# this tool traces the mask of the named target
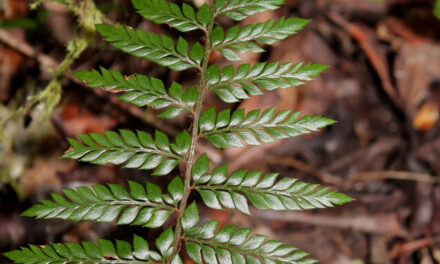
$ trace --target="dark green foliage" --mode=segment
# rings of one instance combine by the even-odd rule
[[[277,139],[281,139],[298,136],[310,133],[334,123],[335,121],[323,117],[307,115],[300,118],[300,112],[282,111],[276,113],[274,108],[267,109],[261,113],[260,110],[253,110],[246,114],[243,108],[235,111],[231,114],[229,109],[221,111],[217,115],[213,107],[203,113],[200,120],[200,129],[203,135],[215,146],[219,148],[244,147],[242,140],[245,144],[252,145],[261,145],[261,142],[266,143],[273,142]]]
[[[295,247],[273,240],[269,240],[266,236],[257,234],[251,236],[252,229],[238,229],[234,226],[223,226],[217,233],[218,224],[218,220],[205,223],[202,227],[188,230],[191,235],[185,237],[186,246],[189,257],[198,264],[207,263],[213,264],[216,263],[226,264],[231,263],[245,263],[256,264],[263,263],[308,264],[316,263],[317,261],[311,258],[307,258],[308,254],[302,251],[298,251]]]
[[[120,73],[115,71],[111,71],[101,68],[101,73],[95,70],[91,71],[85,71],[74,73],[77,78],[86,82],[90,88],[102,87],[112,92],[125,92],[119,98],[120,100],[134,104],[141,107],[147,105],[157,109],[169,108],[159,116],[166,118],[172,118],[184,112],[192,112],[195,103],[198,97],[198,90],[193,86],[187,88],[185,92],[180,84],[173,82],[167,91],[163,82],[156,78],[149,78],[145,75],[137,74],[131,77],[125,77]]]
[[[159,186],[149,183],[144,187],[139,183],[128,181],[129,191],[119,185],[114,184],[102,185],[97,185],[89,187],[79,187],[75,189],[63,189],[64,197],[57,194],[52,194],[53,201],[43,201],[24,212],[23,216],[42,218],[57,218],[74,221],[88,220],[98,222],[111,222],[118,218],[117,225],[124,225],[128,224],[135,225],[140,225],[152,228],[159,227],[167,220],[175,206],[182,200],[184,188],[182,180],[177,177],[168,185],[169,194],[163,194]]]
[[[125,241],[117,240],[115,244],[108,240],[98,239],[97,244],[90,242],[82,242],[81,244],[73,243],[68,243],[62,244],[58,243],[44,246],[39,246],[31,245],[27,248],[23,247],[19,250],[12,251],[5,254],[5,256],[15,261],[15,263],[31,264],[40,263],[90,263],[152,263],[157,263],[164,258],[158,253],[150,249],[148,243],[143,238],[135,235],[133,241],[132,245]]]
[[[237,102],[243,99],[247,99],[250,95],[254,96],[262,94],[260,88],[266,90],[274,90],[280,88],[289,88],[300,85],[318,75],[328,67],[320,64],[308,64],[303,67],[303,63],[291,64],[293,63],[285,63],[273,62],[271,63],[258,63],[253,66],[246,64],[240,65],[235,71],[232,65],[225,67],[221,71],[217,65],[212,65],[208,70],[206,75],[208,82],[208,88],[212,90],[224,101],[230,103]]]
[[[135,235],[133,245],[119,240],[114,244],[106,240],[98,240],[98,245],[88,242],[45,245],[40,247],[32,245],[4,254],[17,263],[33,264],[42,263],[147,263],[184,264],[178,253],[182,248],[195,263],[218,264],[309,264],[317,262],[293,247],[258,234],[253,234],[251,229],[228,226],[219,227],[218,221],[209,221],[198,227],[200,219],[196,201],[188,201],[192,191],[197,191],[207,206],[216,209],[235,209],[250,215],[249,204],[264,210],[300,210],[331,207],[353,201],[347,195],[313,184],[306,183],[273,173],[239,170],[228,174],[228,165],[218,166],[210,172],[210,161],[205,153],[195,158],[198,139],[204,137],[217,148],[244,147],[248,145],[259,145],[311,133],[334,123],[331,119],[285,110],[276,112],[274,108],[250,111],[246,114],[244,109],[216,111],[213,107],[201,113],[204,93],[210,89],[226,102],[231,103],[262,94],[264,90],[272,90],[300,85],[318,75],[326,69],[325,65],[315,64],[267,62],[240,65],[235,69],[230,65],[220,69],[218,65],[208,65],[212,51],[218,50],[229,60],[240,60],[238,53],[265,51],[257,42],[269,45],[293,35],[307,24],[309,20],[294,18],[283,18],[241,27],[234,26],[225,31],[221,26],[214,26],[216,17],[223,14],[235,20],[241,20],[249,15],[278,8],[285,0],[214,0],[202,5],[198,10],[188,4],[176,4],[161,0],[132,0],[134,6],[143,17],[158,24],[166,24],[182,32],[197,30],[204,34],[204,44],[197,42],[190,46],[182,36],[175,41],[168,36],[149,33],[120,25],[97,25],[98,30],[106,41],[125,52],[152,61],[176,71],[196,69],[201,78],[199,87],[190,86],[185,88],[174,82],[167,89],[162,80],[139,74],[127,77],[118,72],[104,69],[79,72],[74,75],[92,88],[101,87],[111,92],[121,92],[120,100],[142,107],[146,106],[165,110],[158,116],[171,119],[183,113],[192,117],[191,134],[184,130],[171,144],[167,135],[157,129],[154,136],[142,131],[120,130],[119,134],[112,131],[77,135],[82,142],[69,138],[71,148],[62,156],[99,165],[112,164],[140,170],[151,169],[153,176],[169,175],[180,163],[183,179],[176,177],[168,184],[168,193],[164,194],[159,186],[149,183],[144,186],[129,180],[127,189],[117,184],[99,185],[63,190],[64,195],[52,194],[52,201],[45,200],[26,211],[23,215],[39,218],[57,218],[74,221],[85,220],[154,228],[171,224],[155,241],[156,251],[150,250],[148,242]]]
[[[290,18],[286,19],[282,18],[277,21],[271,20],[253,25],[247,25],[241,28],[237,26],[232,27],[225,32],[222,27],[218,26],[214,29],[211,36],[211,40],[215,49],[220,51],[228,60],[235,61],[241,60],[241,58],[234,52],[243,53],[250,51],[259,53],[265,50],[252,41],[259,41],[266,44],[273,44],[277,41],[282,40],[294,34],[305,26],[310,20],[295,18]]]
[[[223,14],[234,20],[241,20],[245,18],[250,15],[260,12],[277,9],[281,5],[286,1],[284,0],[215,0],[215,4],[218,14]]]
[[[196,227],[194,222],[184,228],[185,234],[186,249],[189,257],[198,264],[206,263],[213,264],[243,263],[258,264],[263,263],[292,264],[309,264],[316,263],[317,261],[307,257],[307,253],[303,252],[292,246],[273,240],[269,240],[266,236],[257,234],[251,235],[252,230],[247,228],[237,229],[236,226],[223,226],[219,228],[219,220],[205,222],[201,227]],[[198,211],[189,206],[185,213],[198,216]]]
[[[65,158],[69,158],[100,165],[111,163],[117,165],[125,163],[125,168],[154,169],[153,175],[166,175],[172,171],[184,157],[190,148],[191,140],[190,135],[185,131],[176,138],[176,144],[170,144],[169,140],[167,135],[156,129],[154,140],[150,134],[138,130],[136,134],[129,130],[120,129],[120,135],[112,131],[106,131],[103,135],[98,133],[86,134],[81,134],[77,136],[82,140],[83,144],[74,139],[69,138],[68,141],[73,147],[62,156]]]
[[[278,174],[274,173],[270,173],[265,175],[260,171],[254,171],[250,172],[243,170],[236,171],[229,175],[227,173],[228,169],[227,165],[220,166],[214,169],[211,174],[208,174],[209,166],[206,161],[206,155],[202,155],[194,165],[193,170],[199,172],[191,174],[195,183],[195,187],[200,194],[205,204],[209,207],[216,209],[236,209],[246,214],[250,214],[247,201],[249,200],[253,206],[259,209],[286,210],[299,210],[332,207],[335,205],[341,205],[353,200],[346,195],[335,191],[329,191],[329,188],[323,188],[316,184],[310,184],[302,182],[292,178],[285,178],[279,179]]]
[[[189,51],[187,40],[180,38],[179,39],[176,46],[174,42],[170,37],[164,35],[160,36],[153,33],[149,33],[139,30],[135,30],[121,25],[113,26],[102,24],[96,26],[98,31],[106,38],[106,40],[119,49],[135,56],[145,58],[176,71],[180,71],[192,68],[199,68],[201,58],[203,58],[203,50],[201,47],[200,43],[195,43]]]
[[[197,21],[196,16],[196,12],[192,7],[185,3],[183,3],[181,9],[177,4],[169,3],[164,0],[133,0],[132,2],[135,8],[138,9],[138,13],[148,20],[150,20],[158,24],[168,23],[171,26],[183,32],[191,31],[197,29],[204,29],[204,20],[200,21]]]
[[[197,206],[195,202],[194,202],[188,206],[185,210],[182,219],[182,226],[183,230],[186,230],[196,225],[199,221],[199,217],[198,210]]]

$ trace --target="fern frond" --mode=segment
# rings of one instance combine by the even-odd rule
[[[27,264],[44,263],[48,264],[53,263],[120,263],[140,264],[142,263],[155,264],[164,258],[159,253],[150,249],[147,241],[140,236],[134,235],[133,241],[132,245],[126,241],[116,240],[115,244],[108,240],[98,239],[96,244],[91,242],[73,243],[59,243],[42,246],[30,245],[27,247],[23,247],[19,250],[16,250],[3,254],[8,258],[17,263]]]
[[[177,5],[173,3],[169,3],[164,0],[131,0],[138,13],[142,15],[145,19],[150,20],[157,24],[162,24],[166,23],[173,27],[182,32],[186,32],[194,30],[199,29],[205,30],[205,20],[201,19],[199,20],[196,18],[200,17],[200,14],[196,14],[193,7],[185,3],[183,3],[181,8]]]
[[[265,11],[278,9],[286,0],[228,0],[230,1],[224,0],[215,0],[215,6],[217,10],[216,14],[223,14],[234,20],[239,21],[247,17],[256,13]]]
[[[278,174],[272,173],[264,175],[262,171],[254,171],[238,170],[227,176],[228,166],[226,165],[220,166],[214,169],[212,173],[208,175],[209,165],[206,154],[204,154],[196,161],[192,175],[195,184],[195,188],[201,196],[204,202],[208,207],[216,209],[236,209],[249,215],[248,199],[255,208],[264,210],[268,209],[277,210],[301,210],[332,207],[335,205],[341,205],[349,202],[354,199],[346,195],[335,191],[331,191],[326,187],[321,187],[317,184],[311,184],[302,182],[292,178],[286,178],[278,179]]]
[[[184,189],[182,180],[177,176],[168,186],[168,190],[170,194],[163,194],[159,186],[148,182],[145,189],[141,184],[134,182],[128,181],[129,191],[117,184],[99,185],[95,185],[90,187],[79,187],[75,189],[63,189],[64,197],[57,194],[52,194],[53,201],[46,200],[32,207],[24,212],[23,216],[42,218],[56,218],[78,222],[84,220],[99,222],[111,222],[118,218],[117,225],[139,225],[152,228],[160,227],[170,216],[174,208],[182,198]]]
[[[265,50],[251,41],[259,41],[266,44],[273,44],[278,41],[286,38],[296,33],[309,23],[309,20],[297,18],[290,18],[286,19],[282,18],[277,21],[271,20],[253,25],[247,25],[241,28],[239,26],[235,26],[227,30],[226,35],[222,27],[218,26],[214,29],[211,38],[214,48],[222,53],[228,60],[235,61],[242,60],[235,52],[244,53],[250,51],[259,53]]]
[[[220,70],[217,65],[211,65],[206,74],[209,89],[213,90],[223,101],[230,103],[239,102],[240,100],[249,98],[248,94],[251,95],[262,95],[260,88],[267,90],[274,90],[280,88],[288,88],[300,85],[318,75],[328,67],[320,64],[308,64],[303,66],[303,63],[291,64],[293,63],[286,63],[282,64],[278,62],[271,63],[258,63],[253,66],[246,64],[240,65],[235,72],[232,64]]]
[[[221,227],[217,233],[218,220],[205,223],[201,228],[195,228],[188,231],[191,235],[185,236],[186,249],[189,257],[198,264],[207,263],[213,264],[222,263],[241,263],[264,264],[268,263],[287,264],[310,264],[318,262],[308,257],[308,253],[301,251],[294,247],[275,240],[269,240],[266,236],[258,234],[251,235],[252,229],[237,229],[233,225]]]
[[[252,229],[237,229],[235,225],[219,227],[219,220],[205,222],[200,228],[195,226],[199,220],[198,210],[194,202],[185,210],[182,225],[184,232],[186,248],[189,257],[198,264],[207,263],[211,264],[224,263],[241,263],[264,264],[268,263],[287,264],[308,264],[315,263],[318,261],[305,257],[309,254],[301,251],[294,247],[275,240],[268,240],[266,236],[258,234],[251,235]]]
[[[169,108],[159,115],[159,117],[166,118],[173,118],[183,113],[193,111],[193,107],[198,97],[199,92],[194,86],[188,87],[184,93],[183,88],[180,84],[173,82],[167,91],[164,84],[160,79],[154,78],[149,78],[145,75],[139,74],[129,77],[124,77],[120,72],[107,70],[101,67],[101,74],[98,70],[76,72],[74,75],[79,79],[86,82],[90,88],[102,87],[112,92],[124,92],[124,94],[118,98],[124,102],[128,102],[141,107],[148,105],[156,109]]]
[[[104,132],[104,135],[98,133],[84,134],[77,135],[85,145],[79,143],[76,139],[67,138],[72,147],[62,157],[69,158],[100,165],[110,163],[118,165],[126,162],[124,168],[155,169],[153,175],[161,176],[170,173],[184,158],[185,154],[189,151],[191,143],[191,138],[188,132],[185,131],[176,137],[176,144],[170,144],[167,135],[156,129],[154,141],[150,134],[138,130],[136,135],[133,131],[121,129],[120,132],[121,136],[115,132],[111,131]]]
[[[99,33],[104,36],[106,41],[110,42],[114,46],[125,52],[135,56],[144,58],[176,71],[180,71],[192,68],[200,69],[200,63],[204,55],[204,49],[198,41],[188,50],[188,42],[180,36],[176,46],[172,39],[165,35],[160,36],[153,33],[147,33],[141,30],[137,30],[121,25],[113,26],[104,24],[96,25],[96,27]]]
[[[200,130],[205,138],[216,147],[220,148],[241,147],[245,146],[242,141],[248,145],[261,145],[261,143],[266,143],[273,142],[277,139],[281,139],[295,137],[313,132],[319,129],[335,123],[335,121],[325,117],[307,115],[300,117],[300,112],[294,112],[286,110],[275,113],[275,108],[267,109],[260,114],[260,110],[252,110],[246,116],[243,108],[235,111],[231,114],[229,109],[221,111],[217,114],[214,108],[206,110],[201,116],[200,121]]]
[[[244,108],[234,111],[229,109],[218,112],[213,108],[202,112],[205,94],[209,88],[226,103],[233,103],[261,94],[265,91],[301,85],[321,73],[327,66],[315,64],[267,62],[240,65],[235,69],[231,64],[221,69],[216,64],[209,66],[214,51],[218,51],[230,61],[241,60],[239,53],[264,51],[259,42],[269,45],[284,39],[302,29],[309,21],[305,19],[293,18],[271,20],[253,25],[235,26],[225,30],[220,26],[215,26],[215,19],[221,14],[238,21],[256,13],[279,8],[286,0],[214,0],[204,4],[197,10],[188,4],[176,4],[161,0],[132,0],[135,9],[145,18],[157,24],[166,24],[182,32],[202,30],[205,48],[198,41],[191,45],[181,36],[176,41],[165,35],[150,33],[120,25],[97,25],[96,30],[112,45],[131,55],[146,59],[176,71],[196,69],[200,75],[198,90],[194,86],[184,89],[179,83],[172,83],[168,89],[161,80],[140,74],[126,77],[119,72],[105,69],[79,72],[74,75],[92,88],[101,87],[111,92],[123,93],[118,99],[142,107],[147,106],[164,110],[159,117],[172,118],[187,112],[192,113],[191,134],[184,131],[171,143],[167,135],[157,129],[154,136],[142,131],[119,130],[119,133],[111,131],[78,135],[79,140],[68,138],[71,147],[62,157],[100,165],[109,163],[129,168],[154,170],[152,175],[162,176],[171,173],[181,162],[183,180],[179,177],[174,178],[167,187],[166,193],[157,185],[150,183],[143,185],[129,180],[128,189],[116,184],[98,185],[65,189],[25,211],[22,215],[38,218],[55,218],[74,221],[112,222],[119,225],[129,225],[155,228],[165,225],[170,226],[158,236],[155,242],[155,251],[150,249],[145,239],[135,236],[132,244],[117,240],[115,244],[107,240],[98,240],[97,245],[91,242],[56,244],[41,246],[30,245],[4,254],[16,263],[33,264],[87,263],[184,264],[179,254],[185,243],[187,255],[198,264],[246,264],[311,264],[317,262],[298,249],[260,234],[252,234],[252,229],[239,229],[235,226],[219,226],[219,221],[209,221],[199,226],[200,217],[196,201],[188,203],[193,191],[198,192],[206,206],[216,209],[235,209],[250,215],[249,204],[257,209],[296,210],[331,207],[353,201],[349,196],[319,185],[306,183],[290,178],[282,178],[276,173],[240,170],[228,174],[228,165],[223,165],[210,170],[210,163],[206,153],[196,158],[198,139],[204,137],[217,148],[243,147],[247,145],[258,145],[313,132],[336,122],[327,118],[309,115],[301,116],[300,112],[284,111],[276,112],[275,108],[245,112]],[[170,223],[174,214],[174,223]]]

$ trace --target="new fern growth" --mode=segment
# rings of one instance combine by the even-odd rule
[[[169,175],[180,162],[186,166],[183,178],[177,177],[169,183],[166,194],[159,186],[148,182],[145,186],[129,180],[128,189],[116,184],[100,185],[63,190],[63,195],[52,193],[52,200],[45,200],[24,212],[25,216],[40,218],[57,218],[74,221],[114,222],[119,225],[136,225],[151,228],[160,228],[173,213],[177,221],[158,237],[153,248],[144,238],[135,235],[131,243],[118,240],[114,243],[100,238],[96,244],[91,242],[56,244],[41,246],[32,245],[4,254],[16,263],[183,263],[179,253],[184,250],[195,263],[315,263],[305,253],[293,247],[258,234],[253,234],[251,229],[238,229],[234,226],[220,226],[217,220],[200,223],[196,201],[189,201],[191,191],[198,192],[206,206],[216,209],[235,209],[250,215],[249,204],[260,210],[300,210],[329,207],[346,203],[353,199],[341,193],[290,178],[283,178],[276,174],[241,170],[228,174],[228,165],[222,165],[211,170],[207,154],[195,155],[199,138],[205,138],[216,148],[241,147],[266,143],[307,134],[334,123],[331,119],[272,109],[256,110],[245,113],[245,109],[217,111],[213,108],[202,112],[203,97],[207,90],[213,90],[224,102],[231,103],[271,90],[299,85],[320,74],[327,66],[315,64],[270,63],[244,64],[234,69],[231,65],[221,69],[216,65],[208,65],[211,53],[218,50],[230,61],[240,60],[239,53],[265,51],[257,42],[271,44],[284,39],[302,29],[309,21],[302,19],[290,18],[239,27],[235,26],[226,30],[214,22],[221,14],[237,21],[255,13],[278,8],[285,0],[217,0],[203,5],[197,10],[187,4],[178,5],[161,0],[132,0],[134,6],[143,17],[158,24],[166,23],[182,32],[200,30],[205,33],[205,39],[190,46],[182,36],[176,41],[168,36],[145,32],[120,25],[96,25],[104,39],[123,51],[177,71],[194,69],[200,72],[199,85],[185,88],[176,82],[167,88],[161,80],[138,74],[126,78],[122,73],[103,69],[75,73],[76,78],[84,81],[91,87],[99,87],[123,93],[119,99],[140,106],[148,106],[164,110],[159,117],[172,118],[182,114],[191,115],[193,121],[190,132],[184,131],[171,141],[165,133],[157,130],[154,135],[141,131],[124,130],[78,135],[80,141],[68,139],[71,147],[63,157],[101,165],[110,163],[136,169],[153,170],[152,176]]]

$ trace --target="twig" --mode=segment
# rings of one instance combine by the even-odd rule
[[[353,164],[357,164],[361,160],[369,159],[367,160],[373,159],[378,156],[384,153],[387,153],[391,151],[395,148],[402,144],[401,139],[394,137],[384,137],[379,139],[370,145],[363,148],[356,149],[355,151],[350,152],[343,156],[341,158],[322,168],[323,171],[331,171],[340,170],[345,168]]]
[[[406,180],[430,183],[439,183],[440,179],[431,176],[426,174],[402,171],[370,171],[366,172],[361,172],[352,174],[345,178],[350,182],[359,181],[370,181],[374,180],[383,179]],[[343,185],[344,181],[342,178],[332,174],[324,172],[313,167],[303,162],[298,160],[291,157],[280,156],[276,156],[272,155],[267,158],[268,163],[291,167],[303,172],[309,174],[313,176],[322,182],[331,184],[336,185]]]
[[[298,160],[291,157],[270,155],[272,156],[267,157],[267,161],[272,164],[281,165],[291,167],[303,172],[311,175],[318,179],[319,181],[336,185],[340,185],[344,182],[342,179],[336,176],[319,170],[303,162]]]
[[[362,172],[350,175],[346,178],[350,181],[369,181],[381,179],[405,180],[422,182],[431,183],[439,183],[440,179],[431,176],[426,174],[410,172],[402,171],[371,171],[367,172]]]
[[[50,68],[54,68],[58,66],[58,63],[52,58],[42,53],[37,52],[34,48],[27,43],[14,37],[5,30],[0,30],[0,41],[7,45],[26,56],[35,59],[39,62],[41,69],[45,71]]]
[[[408,237],[409,233],[405,230],[404,230],[399,221],[397,215],[393,214],[365,215],[337,216],[314,215],[302,212],[284,212],[264,211],[254,210],[252,213],[253,216],[261,219],[294,223],[301,223],[309,225],[322,226],[341,229],[345,229],[368,233],[384,234],[392,236],[403,237]]]
[[[359,25],[357,25],[348,21],[343,17],[337,13],[332,12],[334,13],[330,13],[328,17],[335,23],[345,29],[352,38],[357,41],[369,60],[379,77],[381,81],[384,90],[388,95],[396,106],[401,107],[402,103],[401,99],[392,83],[384,52],[378,49],[377,46],[378,41],[376,41],[368,34],[369,32]]]
[[[408,253],[410,253],[417,250],[430,245],[440,242],[440,236],[436,236],[438,237],[430,237],[417,240],[413,241],[403,244],[394,246],[391,250],[389,254],[390,258],[396,258]]]

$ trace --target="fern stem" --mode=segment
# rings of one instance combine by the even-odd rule
[[[192,189],[191,182],[191,171],[195,158],[195,152],[197,141],[199,137],[199,121],[201,113],[201,109],[203,104],[203,98],[204,92],[208,87],[206,77],[206,72],[208,68],[210,54],[213,51],[210,36],[213,29],[215,16],[213,16],[205,32],[206,36],[205,51],[203,62],[200,74],[201,75],[199,96],[196,105],[196,110],[194,114],[194,118],[192,126],[192,133],[191,146],[188,157],[186,170],[184,178],[184,194],[183,198],[180,203],[177,219],[175,230],[174,244],[174,248],[173,253],[168,260],[172,260],[179,251],[181,247],[181,242],[183,238],[182,233],[182,229],[181,222],[183,215],[185,209],[187,205],[188,199]],[[211,11],[213,7],[213,4],[210,4]]]

